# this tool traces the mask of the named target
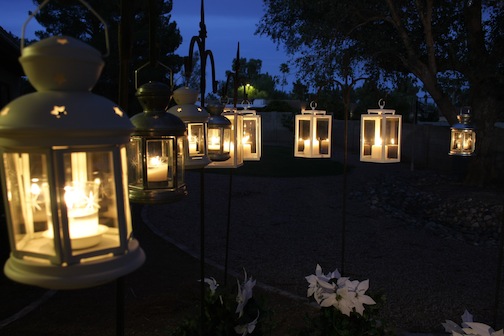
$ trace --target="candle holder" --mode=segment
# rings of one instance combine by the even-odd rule
[[[127,171],[126,149],[133,127],[123,111],[112,101],[89,92],[98,78],[104,65],[100,52],[80,41],[67,36],[55,36],[40,41],[25,48],[22,36],[20,61],[29,81],[38,91],[17,98],[0,111],[0,152],[3,158],[0,168],[3,195],[8,226],[11,254],[4,267],[5,276],[20,283],[54,289],[74,289],[95,286],[109,282],[135,270],[143,264],[145,256],[137,241],[131,236],[132,226],[126,187]],[[28,22],[47,1],[29,16]]]
[[[395,163],[400,162],[401,150],[401,125],[402,115],[395,115],[395,110],[389,109],[384,109],[385,102],[380,98],[379,105],[380,109],[368,109],[368,114],[361,114],[361,121],[360,156],[360,161],[366,162],[383,163]]]
[[[211,116],[209,120],[208,137],[208,144],[209,156],[212,161],[206,168],[237,168],[243,165],[243,149],[241,140],[242,130],[242,120],[240,115],[231,111],[224,112],[224,105],[218,102],[211,102],[206,106]]]
[[[314,101],[310,103],[311,110],[302,110],[300,115],[295,115],[295,132],[294,157],[310,158],[331,158],[331,149],[332,115],[326,115],[326,111],[320,110],[316,110],[317,105]]]
[[[185,146],[187,141],[185,124],[181,119],[165,110],[169,102],[171,94],[171,88],[166,84],[159,82],[149,82],[137,89],[137,97],[144,111],[132,117],[131,121],[136,128],[132,135],[128,150],[128,156],[130,164],[129,173],[129,197],[132,202],[151,204],[162,203],[168,203],[180,200],[187,195],[187,189],[184,180],[186,151]]]
[[[459,122],[451,126],[451,135],[450,148],[449,155],[456,156],[474,156],[475,154],[476,132],[476,128],[472,125],[471,120],[470,108],[465,106],[461,111],[457,118]]]

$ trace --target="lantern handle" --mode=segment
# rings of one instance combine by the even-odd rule
[[[149,61],[137,69],[136,69],[134,74],[135,80],[135,90],[139,89],[138,88],[138,72],[149,65],[151,65],[152,62]],[[156,65],[159,65],[168,70],[170,74],[170,88],[172,91],[173,87],[173,70],[169,67],[158,61],[156,61]]]
[[[318,104],[314,101],[311,101],[310,104],[311,109],[314,110],[316,109],[317,105]]]
[[[250,108],[250,102],[247,100],[242,100],[241,104],[244,105],[245,105],[247,106],[243,109],[248,109],[249,106]]]
[[[385,100],[381,98],[378,102],[378,104],[380,108],[380,109],[384,109],[385,105]]]
[[[98,18],[99,21],[103,24],[105,33],[106,53],[102,56],[107,58],[110,54],[110,47],[109,40],[108,27],[107,23],[103,19],[88,3],[83,0],[77,0],[82,4],[94,15]],[[27,20],[23,23],[20,42],[20,46],[21,52],[24,48],[24,39],[26,27],[28,23],[50,0],[44,0],[29,16]]]

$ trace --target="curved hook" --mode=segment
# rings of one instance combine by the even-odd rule
[[[311,101],[310,104],[311,109],[314,110],[316,109],[317,105],[318,104],[314,101]]]
[[[378,102],[378,106],[379,104],[380,109],[384,109],[385,105],[385,101],[382,97]]]
[[[94,15],[98,18],[98,19],[104,26],[105,35],[106,39],[106,53],[102,56],[107,58],[110,54],[110,49],[108,29],[108,25],[103,19],[88,3],[83,0],[77,0],[82,4]],[[31,13],[28,18],[24,23],[22,27],[21,37],[20,42],[20,48],[22,52],[24,45],[24,39],[26,27],[28,23],[33,17],[40,12],[40,10],[51,0],[44,0],[36,9],[36,10]]]

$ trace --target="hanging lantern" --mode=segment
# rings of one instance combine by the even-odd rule
[[[212,162],[206,168],[236,168],[243,165],[243,149],[241,141],[242,129],[242,117],[233,111],[223,111],[224,105],[217,102],[212,102],[207,105],[207,109],[210,114],[208,125],[208,154]]]
[[[17,98],[0,111],[0,151],[3,160],[0,166],[11,250],[11,254],[4,267],[5,274],[12,280],[26,284],[56,289],[69,289],[89,287],[105,283],[131,272],[141,266],[145,257],[137,241],[131,236],[132,228],[127,191],[127,170],[126,147],[133,129],[132,124],[118,106],[107,99],[90,92],[99,77],[104,64],[99,52],[80,41],[69,37],[60,36],[48,38],[21,49],[20,61],[29,80],[37,91]]]
[[[295,115],[295,142],[294,157],[315,158],[331,158],[331,139],[332,119],[332,115],[326,115],[326,111],[319,110],[315,110],[317,104],[313,101],[310,105],[312,109],[310,110],[302,110],[300,115]]]
[[[475,151],[476,134],[475,127],[471,123],[470,108],[464,108],[461,112],[457,117],[459,122],[455,124],[451,127],[451,141],[450,150],[449,154],[456,156],[473,156]]]
[[[379,102],[379,109],[368,109],[368,114],[362,114],[361,117],[360,161],[366,162],[385,163],[389,163],[400,162],[401,146],[401,125],[402,115],[395,115],[395,110],[388,109],[384,109],[385,103],[382,99]]]
[[[144,111],[132,117],[131,121],[136,128],[131,137],[128,155],[130,163],[129,176],[129,197],[132,202],[147,203],[166,203],[181,200],[187,193],[186,186],[184,182],[184,146],[186,126],[181,119],[165,110],[170,100],[171,92],[169,85],[158,82],[149,82],[138,89],[136,95]]]
[[[243,153],[243,161],[256,161],[260,160],[261,156],[261,149],[262,145],[261,140],[261,116],[257,114],[255,110],[244,109],[237,112],[238,114],[242,116],[242,123],[243,135],[242,139]]]
[[[177,105],[170,107],[168,112],[180,118],[185,123],[186,127],[187,137],[185,147],[185,169],[196,169],[203,168],[211,162],[208,156],[207,143],[208,112],[203,108],[195,105],[198,97],[198,92],[188,87],[182,87],[174,91],[173,97]]]

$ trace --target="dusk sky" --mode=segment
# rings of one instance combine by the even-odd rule
[[[235,56],[238,42],[240,43],[240,57],[249,59],[253,58],[263,60],[262,73],[281,76],[279,69],[281,63],[287,63],[288,59],[281,47],[277,50],[276,46],[268,37],[255,35],[256,26],[263,14],[263,0],[205,0],[205,20],[207,31],[206,47],[214,54],[217,80],[225,80],[225,71],[231,69],[232,61]],[[173,0],[173,9],[171,13],[171,20],[176,21],[183,39],[183,43],[175,53],[187,57],[191,37],[199,33],[200,12],[201,0]],[[0,16],[0,25],[6,30],[21,37],[21,29],[28,16],[28,11],[33,11],[37,8],[31,0],[0,0],[1,7]],[[26,38],[35,38],[33,31],[41,29],[34,18],[26,26]],[[289,83],[294,80],[294,75],[290,74]],[[209,64],[206,72],[210,73]],[[291,89],[290,83],[286,89]]]

